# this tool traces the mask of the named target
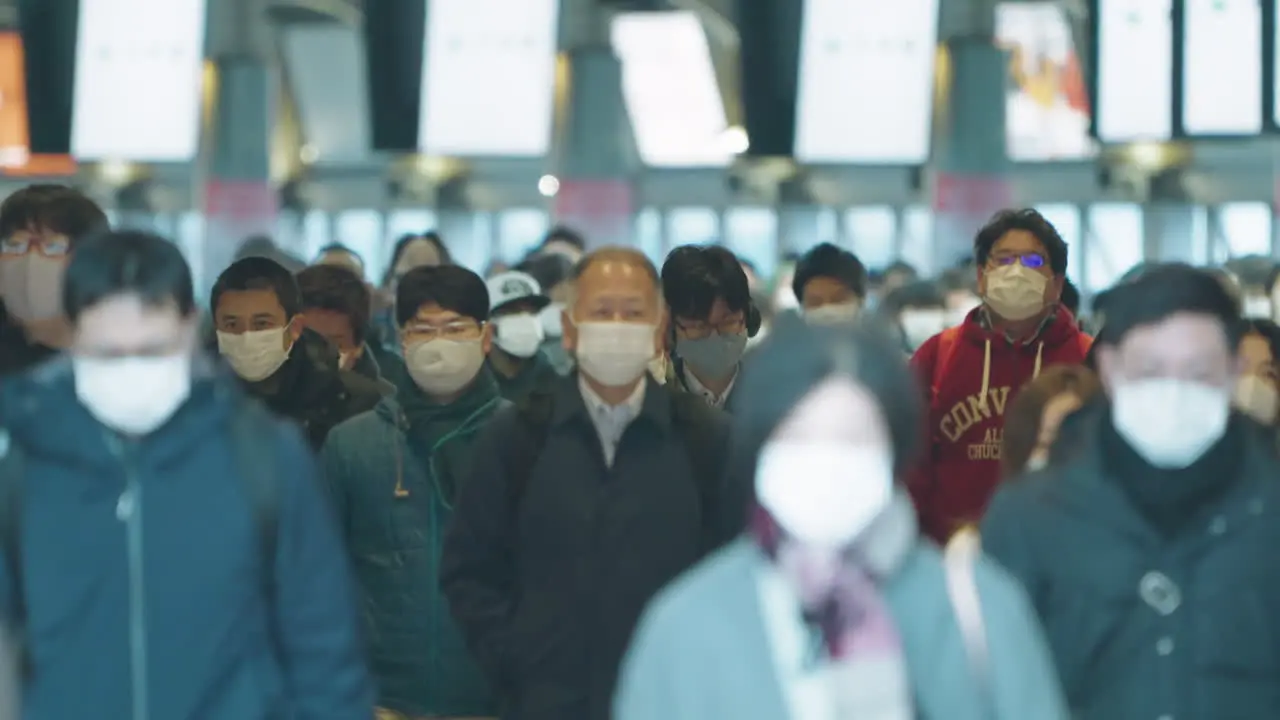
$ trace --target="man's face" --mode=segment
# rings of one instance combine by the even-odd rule
[[[103,359],[134,357],[162,357],[193,353],[196,344],[197,326],[195,317],[184,318],[173,304],[155,306],[145,305],[136,294],[124,294],[111,297],[83,311],[75,323],[72,352],[82,356]]]
[[[860,300],[852,288],[834,277],[818,276],[810,279],[803,287],[803,298],[800,298],[802,307],[807,310],[830,305],[841,305],[856,302]]]
[[[1098,360],[1100,376],[1110,394],[1117,384],[1148,379],[1175,379],[1224,388],[1232,387],[1239,369],[1235,349],[1229,347],[1220,321],[1210,315],[1191,313],[1178,313],[1158,323],[1131,329],[1118,346],[1099,347]]]
[[[61,292],[63,277],[71,253],[70,240],[66,235],[32,228],[19,230],[0,242],[0,293],[10,314],[25,324],[56,320],[61,321],[62,315]]]
[[[302,322],[292,322],[274,292],[268,289],[254,290],[226,291],[220,296],[215,312],[215,323],[217,331],[234,335],[285,328],[284,347],[289,348],[301,334],[303,327]]]
[[[415,315],[401,328],[402,352],[407,357],[412,346],[436,340],[444,340],[456,342],[481,342],[482,351],[486,354],[490,351],[492,343],[492,326],[462,315],[454,311],[445,309],[434,303],[428,303],[420,307]]]
[[[677,339],[695,340],[705,338],[714,333],[723,336],[742,334],[746,333],[746,318],[743,311],[732,312],[723,298],[717,298],[706,318],[674,317]]]
[[[318,308],[303,309],[302,320],[305,327],[321,335],[333,345],[345,360],[343,369],[348,370],[363,352],[363,345],[357,342],[350,318],[344,313]]]
[[[1045,277],[1046,281],[1045,300],[1046,304],[1056,303],[1061,295],[1064,277],[1055,277],[1051,267],[1049,254],[1043,243],[1039,241],[1033,233],[1025,230],[1011,230],[998,239],[993,246],[985,267],[978,268],[979,293],[985,296],[987,292],[987,274],[996,270],[1018,264]]]
[[[654,347],[662,347],[663,325],[660,309],[660,302],[656,285],[645,269],[637,262],[619,258],[602,258],[592,263],[578,280],[574,305],[566,310],[563,325],[563,346],[571,352],[576,350],[578,335],[576,323],[591,322],[617,322],[654,325],[655,329]]]

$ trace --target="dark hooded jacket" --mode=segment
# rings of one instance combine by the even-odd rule
[[[31,341],[24,331],[6,311],[4,305],[0,302],[0,377],[22,372],[54,356],[59,351]]]

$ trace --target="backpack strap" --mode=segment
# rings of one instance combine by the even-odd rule
[[[249,398],[243,398],[233,415],[231,426],[232,450],[239,475],[252,510],[255,529],[260,544],[262,581],[264,597],[273,603],[275,595],[275,567],[278,544],[279,526],[280,486],[275,448],[276,429],[275,422],[265,409]]]
[[[936,398],[945,374],[952,362],[958,349],[959,341],[963,326],[954,326],[944,330],[938,337],[938,343],[931,378],[931,398]]]
[[[21,548],[24,468],[25,460],[20,449],[12,440],[8,432],[0,429],[0,542],[3,546],[3,560],[10,583],[11,606],[8,618],[0,618],[10,625],[9,630],[18,646],[20,663],[24,674],[30,671],[29,657],[25,648],[25,634],[27,618],[23,560]]]
[[[531,479],[534,467],[541,454],[546,442],[554,409],[554,396],[551,392],[539,391],[531,394],[516,405],[516,414],[521,433],[508,449],[508,505],[514,518],[518,511]]]

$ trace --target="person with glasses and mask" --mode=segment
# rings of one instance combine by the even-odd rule
[[[504,702],[503,716],[528,720],[608,720],[618,666],[645,603],[666,584],[742,529],[747,503],[724,466],[729,444],[728,417],[693,395],[667,390],[646,372],[664,334],[665,318],[658,272],[642,252],[610,246],[586,255],[576,268],[573,295],[564,313],[564,341],[578,360],[578,372],[559,381],[551,393],[498,412],[472,451],[472,472],[462,484],[444,549],[441,585],[475,655]]]
[[[340,355],[325,337],[307,327],[303,299],[297,281],[289,271],[271,259],[254,257],[235,262],[218,277],[212,290],[210,304],[215,326],[218,352],[241,379],[248,392],[263,401],[276,414],[299,422],[317,450],[331,429],[344,420],[374,407],[384,392],[378,382],[340,368]]]
[[[1067,266],[1068,247],[1055,228],[1034,209],[1001,211],[977,233],[974,244],[978,286],[984,303],[970,312],[961,325],[950,327],[926,341],[914,354],[911,363],[929,400],[928,424],[931,442],[910,484],[926,533],[943,543],[958,529],[978,521],[1001,478],[1001,448],[1006,409],[1021,388],[1052,364],[1082,364],[1093,340],[1079,329],[1072,314],[1059,304]]]
[[[373,701],[350,572],[312,452],[297,428],[270,415],[198,348],[198,316],[190,271],[175,243],[140,231],[95,235],[76,245],[60,296],[73,333],[67,356],[6,379],[0,390],[0,491],[0,626],[24,640],[23,718],[165,718],[343,720],[370,716]]]
[[[539,283],[531,275],[517,271],[509,271],[495,275],[487,281],[494,332],[494,346],[488,357],[488,364],[493,371],[503,397],[512,402],[520,402],[533,392],[549,390],[559,379],[560,375],[542,351],[546,338],[545,330],[540,314],[551,305],[551,298],[543,293]]]
[[[325,473],[365,602],[372,667],[378,690],[379,720],[496,717],[498,710],[494,689],[475,663],[439,589],[442,540],[459,492],[476,460],[474,444],[477,434],[503,402],[493,373],[484,360],[494,346],[489,297],[484,280],[461,266],[420,267],[404,274],[397,285],[396,314],[407,371],[390,375],[398,390],[373,409],[334,428],[322,452]]]
[[[670,320],[669,333],[671,367],[666,381],[702,398],[714,407],[726,408],[733,392],[741,361],[749,339],[759,331],[760,317],[753,304],[746,274],[736,256],[724,247],[687,245],[671,252],[662,268],[661,276],[663,292]]]
[[[69,187],[58,185],[31,185],[8,196],[0,206],[0,376],[20,371],[51,357],[70,343],[72,333],[63,313],[61,293],[65,269],[77,243],[85,237],[108,227],[108,220],[102,209],[88,197]]]

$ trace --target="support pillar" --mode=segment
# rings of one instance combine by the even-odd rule
[[[1195,209],[1191,204],[1156,201],[1143,206],[1143,239],[1144,261],[1194,263],[1196,252],[1195,243],[1196,228]],[[1213,232],[1210,232],[1210,243],[1208,249],[1208,261],[1213,262],[1214,253]]]

